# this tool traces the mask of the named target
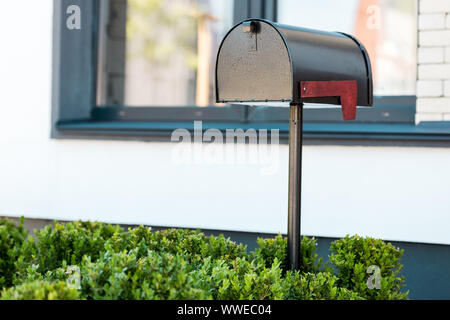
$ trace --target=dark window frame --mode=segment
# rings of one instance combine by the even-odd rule
[[[97,107],[97,79],[99,0],[76,0],[81,9],[81,30],[70,30],[66,28],[66,8],[75,2],[71,0],[54,0],[52,123],[51,137],[57,139],[135,139],[153,141],[170,141],[171,133],[178,128],[193,130],[193,121],[203,120],[203,129],[214,128],[221,130],[241,128],[270,129],[279,129],[282,143],[288,141],[288,108],[255,107],[236,105],[200,108],[195,106],[177,107]],[[342,122],[339,108],[313,109],[305,109],[304,118],[304,134],[306,144],[346,144],[357,145],[410,143],[424,145],[445,145],[450,144],[450,123],[433,123],[414,125],[416,96],[401,96],[397,97],[374,97],[375,108],[358,108],[358,121]],[[276,20],[277,0],[235,0],[234,15],[235,23],[249,16]]]

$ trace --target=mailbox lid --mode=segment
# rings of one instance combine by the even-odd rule
[[[373,102],[373,93],[372,74],[369,56],[363,46],[354,37],[341,33],[320,31],[283,25],[260,19],[248,19],[233,27],[225,37],[219,50],[216,67],[216,96],[218,102],[268,102],[272,101],[291,102],[307,102],[341,104],[338,98],[324,98],[302,99],[299,86],[300,81],[325,81],[356,80],[358,85],[358,106],[371,106]],[[257,27],[251,32],[243,32],[248,29],[248,23],[254,23]]]

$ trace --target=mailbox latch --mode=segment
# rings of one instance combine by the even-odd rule
[[[243,32],[248,34],[249,48],[248,46],[249,52],[253,51],[257,51],[257,40],[258,22],[254,21],[246,21],[242,23],[242,30]]]

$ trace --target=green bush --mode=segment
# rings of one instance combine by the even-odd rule
[[[120,227],[96,222],[80,222],[62,223],[55,223],[35,232],[36,234],[36,240],[30,239],[24,244],[21,250],[22,255],[16,264],[19,276],[15,283],[20,283],[20,278],[25,277],[27,268],[31,265],[38,265],[38,271],[42,273],[59,268],[65,263],[73,265],[79,264],[84,256],[88,256],[95,261],[103,250],[105,242],[115,235],[124,233]]]
[[[190,263],[200,263],[205,259],[209,257],[213,259],[222,259],[228,261],[232,261],[239,257],[244,257],[247,255],[246,246],[234,242],[222,235],[217,237],[213,236],[208,237],[199,231],[186,230],[180,229],[170,229],[153,232],[147,227],[141,226],[134,229],[130,229],[125,235],[119,234],[107,241],[116,252],[137,249],[139,257],[145,256],[149,250],[159,252],[165,252],[167,253],[185,255]]]
[[[257,242],[259,247],[255,249],[254,256],[266,262],[266,267],[270,267],[275,260],[279,261],[282,269],[287,270],[288,269],[287,252],[287,239],[282,237],[279,233],[274,239],[257,238]],[[301,271],[313,273],[325,271],[330,271],[330,268],[324,263],[322,258],[319,258],[316,249],[317,244],[314,238],[311,239],[305,236],[301,240],[301,250],[300,250],[302,259],[300,267]]]
[[[237,258],[230,264],[223,260],[214,260],[207,258],[197,273],[197,277],[209,291],[213,299],[226,300],[275,300],[284,298],[285,288],[286,283],[282,277],[282,271],[277,260],[268,268],[260,261],[254,260],[250,261],[245,258]]]
[[[206,299],[210,298],[192,271],[184,256],[167,253],[156,253],[150,250],[146,257],[138,258],[137,250],[118,252],[105,251],[96,262],[92,262],[90,258],[86,256],[81,265],[81,287],[84,297],[91,299],[168,299],[172,300],[185,299]]]
[[[402,268],[400,261],[403,251],[389,243],[386,243],[381,240],[370,238],[364,238],[357,236],[346,236],[345,238],[332,242],[330,249],[331,250],[330,261],[336,267],[339,280],[338,285],[356,292],[361,296],[367,299],[406,299],[408,294],[400,291],[404,285],[404,277],[399,275]],[[367,269],[371,266],[375,266],[379,268],[380,272],[380,288],[370,289],[368,285],[368,278],[374,270]]]
[[[80,299],[79,291],[74,288],[69,287],[66,282],[58,281],[53,282],[43,281],[34,281],[32,282],[28,282],[18,286],[5,290],[1,293],[0,300],[76,300]]]
[[[24,218],[21,218],[20,226],[16,226],[13,222],[5,219],[0,219],[0,288],[12,286],[13,278],[16,271],[15,262],[19,257],[21,253],[21,247],[27,236],[27,231],[23,227]]]
[[[290,285],[287,294],[285,298],[291,300],[364,300],[357,293],[342,287],[338,287],[338,279],[334,274],[321,272],[315,274],[309,273],[302,274],[298,272],[293,272],[289,271],[286,275],[286,280]]]
[[[402,252],[389,244],[369,238],[347,237],[332,243],[330,260],[336,270],[324,263],[316,254],[316,240],[303,237],[301,249],[302,261],[301,270],[296,272],[288,271],[286,257],[287,241],[280,235],[273,239],[258,239],[258,248],[248,254],[246,246],[238,244],[223,236],[207,236],[199,231],[171,229],[154,232],[149,228],[142,226],[124,231],[118,227],[95,222],[76,222],[64,224],[56,223],[35,232],[37,237],[25,240],[26,234],[22,227],[3,221],[0,226],[2,274],[4,286],[11,288],[3,290],[2,299],[208,299],[232,300],[237,299],[255,300],[268,299],[328,299],[333,300],[374,299],[407,299],[407,293],[402,293],[403,279],[399,274],[402,266],[399,262]],[[381,268],[381,290],[367,288],[367,266],[376,265]]]

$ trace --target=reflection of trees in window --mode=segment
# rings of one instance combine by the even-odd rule
[[[197,18],[200,9],[195,1],[185,0],[186,1],[144,0],[128,0],[127,27],[127,41],[133,43],[139,43],[130,51],[128,51],[128,58],[131,59],[136,55],[143,55],[150,61],[162,64],[168,64],[172,56],[180,53],[184,55],[186,64],[189,68],[193,70],[197,68],[196,39],[196,30]]]
[[[232,24],[234,1],[228,0],[100,0],[99,48],[98,73],[98,95],[97,100],[99,105],[156,106],[176,106],[191,105],[206,106],[214,103],[214,66],[216,53],[221,40]]]
[[[211,84],[210,78],[212,59],[212,36],[209,23],[216,20],[208,11],[207,2],[201,5],[196,0],[128,0],[127,24],[126,28],[127,40],[127,56],[126,103],[136,105],[154,103],[162,105],[178,105],[195,104],[205,106],[211,103]]]

